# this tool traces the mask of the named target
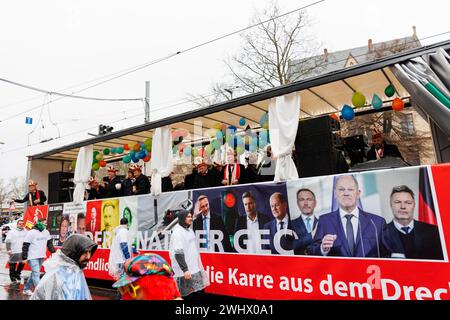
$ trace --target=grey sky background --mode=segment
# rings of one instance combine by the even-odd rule
[[[19,0],[0,2],[0,77],[47,90],[68,93],[85,88],[88,84],[63,91],[63,89],[157,59],[248,26],[255,10],[264,8],[270,2],[265,0],[191,1],[76,1],[58,0],[28,1]],[[0,82],[0,141],[5,143],[0,145],[0,178],[26,175],[27,156],[88,138],[87,132],[96,133],[99,123],[110,124],[117,130],[143,123],[144,107],[142,102],[100,102],[66,98],[20,115],[9,120],[5,119],[56,98]],[[365,45],[370,37],[376,42],[412,35],[412,26],[416,25],[419,39],[450,31],[449,3],[442,1],[387,1],[327,0],[307,10],[312,22],[309,32],[330,52]],[[242,42],[239,35],[234,35],[83,92],[78,95],[108,98],[142,98],[145,93],[145,81],[151,81],[151,121],[194,108],[193,103],[167,109],[169,105],[182,101],[188,93],[208,93],[212,84],[222,79],[227,72],[222,60],[237,51]],[[281,9],[284,13],[315,1],[278,0]],[[421,41],[424,45],[450,39],[450,33]],[[25,125],[25,117],[33,117],[33,125]],[[38,122],[41,111],[44,127]],[[54,138],[45,144],[38,141]],[[73,135],[56,139],[59,130],[59,136]]]

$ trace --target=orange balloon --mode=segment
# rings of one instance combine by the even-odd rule
[[[106,162],[105,160],[101,160],[99,163],[100,167],[105,167],[107,163]]]
[[[334,113],[330,115],[330,117],[338,121],[339,121],[339,118],[336,113]]]
[[[138,152],[140,150],[140,146],[137,142],[133,147],[134,151]]]
[[[399,98],[395,98],[392,103],[392,109],[395,111],[400,111],[404,109],[404,104],[403,100]]]
[[[128,144],[124,144],[123,146],[124,150],[129,151],[130,149],[130,148]]]

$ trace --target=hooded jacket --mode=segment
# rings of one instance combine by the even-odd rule
[[[92,300],[88,286],[82,270],[84,266],[80,265],[79,260],[83,253],[90,251],[92,256],[95,252],[97,248],[97,244],[84,235],[74,234],[65,241],[62,248],[55,253],[52,257],[45,261],[43,265],[46,272],[30,299],[33,300]]]

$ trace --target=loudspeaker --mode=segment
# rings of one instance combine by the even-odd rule
[[[343,139],[343,147],[351,161],[351,166],[355,165],[355,164],[364,162],[365,154],[365,146],[366,146],[363,135],[358,135],[349,137]]]
[[[298,172],[300,177],[308,177],[347,172],[349,167],[341,151],[337,150],[343,146],[342,140],[338,134],[334,132],[340,129],[339,121],[327,116],[317,118],[299,121],[299,123],[295,145],[297,165]]]
[[[69,172],[52,172],[54,173],[49,173],[48,178],[48,204],[57,203],[68,202],[72,201],[73,197],[74,184],[73,181],[74,174]]]

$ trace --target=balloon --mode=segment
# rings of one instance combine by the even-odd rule
[[[355,114],[354,110],[351,106],[347,105],[344,105],[341,111],[341,114],[344,119],[348,121],[352,120],[355,116]]]
[[[228,127],[228,129],[232,135],[233,134],[237,131],[237,128],[235,126],[231,125]]]
[[[400,111],[404,109],[404,104],[403,100],[397,97],[397,98],[394,99],[392,103],[392,109],[395,111]]]
[[[204,157],[205,155],[205,147],[204,149],[203,147],[199,149],[198,154],[200,157]]]
[[[352,99],[352,103],[355,107],[356,108],[364,107],[365,103],[366,103],[366,99],[364,95],[360,92],[356,91],[353,95]]]
[[[180,153],[183,152],[184,148],[185,148],[185,144],[184,143],[180,143],[179,145],[178,143],[178,150]]]
[[[222,128],[222,124],[218,123],[214,124],[213,127],[214,129],[221,130]]]
[[[140,146],[137,142],[133,147],[134,151],[137,151],[135,152],[139,151],[140,147]]]
[[[122,161],[127,164],[130,163],[131,159],[132,158],[128,155],[124,156],[126,157],[123,157]]]
[[[99,153],[100,154],[97,154],[95,158],[97,158],[95,159],[99,161],[103,160],[104,157],[103,154]]]
[[[230,134],[226,134],[225,138],[225,142],[230,142],[232,139],[232,135]]]
[[[383,103],[380,97],[376,94],[374,94],[372,100],[372,105],[374,109],[380,109],[382,107]]]
[[[268,113],[264,113],[261,117],[259,121],[260,126],[263,127],[265,123],[268,123]]]
[[[135,151],[133,150],[131,150],[129,154],[131,155],[129,156],[134,156],[135,155]]]
[[[149,152],[151,152],[152,148],[152,146],[153,145],[150,144],[146,145],[146,150]]]
[[[339,116],[335,113],[334,113],[330,115],[331,118],[336,120],[339,121]]]
[[[216,150],[220,148],[220,145],[218,141],[217,140],[213,140],[211,143],[212,147]]]
[[[72,160],[71,164],[72,170],[74,170],[76,166],[76,160]]]
[[[145,145],[151,145],[152,143],[152,138],[147,138],[144,142]]]
[[[131,150],[130,149],[129,145],[128,144],[124,144],[123,149],[127,151]]]
[[[107,163],[106,162],[105,160],[101,160],[99,163],[100,167],[105,167]]]
[[[392,97],[395,93],[395,87],[391,84],[386,87],[384,92],[387,97]]]
[[[221,129],[224,133],[226,131],[227,127],[227,125],[225,124],[223,124],[221,125]]]
[[[143,157],[143,161],[146,162],[150,161],[151,157],[149,153],[144,159]]]
[[[138,154],[138,158],[141,159],[145,158],[147,154],[145,151],[140,151]]]
[[[245,118],[241,118],[239,121],[239,125],[242,126],[244,126],[246,123],[246,119]]]
[[[95,171],[99,170],[100,166],[99,163],[95,163],[92,165],[92,169]]]
[[[212,154],[214,149],[211,144],[209,145],[207,145],[205,149],[206,156],[207,154],[208,156]]]
[[[198,156],[199,152],[198,149],[194,149],[196,148],[192,149],[192,154],[194,157]]]
[[[236,153],[239,155],[243,154],[244,152],[244,148],[242,146],[238,146],[236,149]]]
[[[222,131],[217,131],[216,133],[216,137],[218,140],[222,140],[223,139],[223,135]]]
[[[173,154],[177,154],[178,152],[178,147],[176,146],[174,146],[172,150],[173,152]]]
[[[136,163],[140,160],[136,158],[134,154],[133,156],[132,154],[131,159],[134,163]]]
[[[192,148],[189,146],[188,146],[184,148],[184,155],[187,156],[191,156],[192,152]]]
[[[109,148],[105,148],[103,151],[104,156],[105,155],[109,155],[110,153],[110,149]]]
[[[117,150],[114,146],[112,149],[111,147],[111,152],[112,154],[116,154],[117,152]]]
[[[253,143],[249,145],[249,151],[251,152],[255,152],[257,149],[257,144]]]
[[[120,154],[122,154],[124,150],[124,148],[122,147],[118,147],[117,149],[117,153]]]

